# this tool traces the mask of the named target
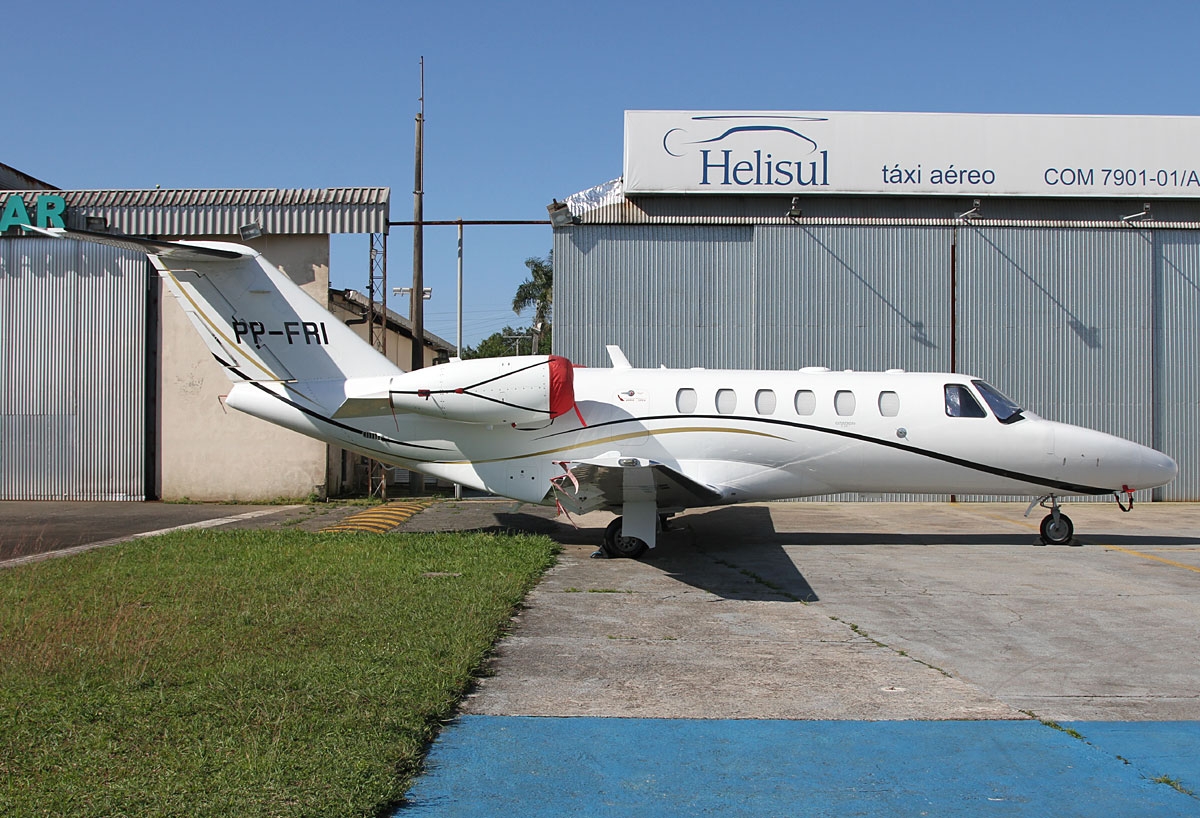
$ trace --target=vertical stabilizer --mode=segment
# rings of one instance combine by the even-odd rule
[[[324,308],[256,250],[242,245],[220,242],[170,242],[73,230],[26,228],[43,235],[84,240],[144,251],[216,359],[221,363],[232,381],[277,381],[282,382],[340,380],[357,377],[402,374],[400,369]]]

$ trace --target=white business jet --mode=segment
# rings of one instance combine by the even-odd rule
[[[1164,453],[1108,434],[1038,418],[978,378],[957,373],[837,372],[822,368],[782,371],[633,368],[617,347],[608,347],[612,368],[577,368],[560,356],[526,356],[459,361],[405,373],[330,314],[258,252],[246,246],[219,242],[171,242],[60,229],[25,228],[39,234],[98,242],[145,252],[233,383],[225,404],[262,419],[384,462],[496,494],[577,513],[604,508],[620,514],[606,530],[603,549],[608,556],[637,557],[653,546],[666,518],[682,509],[847,492],[1033,495],[1026,517],[1039,504],[1048,510],[1040,529],[1043,543],[1069,543],[1074,527],[1057,502],[1065,495],[1113,495],[1125,511],[1132,505],[1134,491],[1165,485],[1177,475],[1177,464]]]

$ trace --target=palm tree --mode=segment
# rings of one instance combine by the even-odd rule
[[[553,304],[552,250],[546,258],[531,257],[526,259],[525,264],[530,269],[530,277],[520,284],[513,299],[513,311],[518,314],[530,307],[534,307],[534,315],[532,329],[533,341],[532,348],[536,353],[540,348],[541,337],[549,330]]]

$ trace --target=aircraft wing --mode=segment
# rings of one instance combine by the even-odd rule
[[[623,457],[614,452],[586,460],[563,462],[566,473],[555,478],[556,496],[561,505],[569,511],[580,513],[604,507],[620,507],[627,504],[652,502],[659,509],[707,506],[721,503],[724,494],[716,488],[701,483],[665,464],[645,458]]]

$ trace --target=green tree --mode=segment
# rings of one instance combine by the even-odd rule
[[[461,353],[464,359],[511,356],[518,354],[531,354],[532,330],[526,327],[513,328],[508,325],[501,330],[483,339],[475,346],[466,346]],[[541,354],[550,354],[552,336],[551,331],[547,328],[540,337],[537,352]]]
[[[545,258],[531,257],[526,259],[525,263],[531,274],[518,288],[514,297],[512,306],[515,313],[519,314],[530,307],[534,308],[533,323],[531,329],[534,336],[534,345],[540,352],[543,346],[542,339],[549,338],[551,327],[553,300],[553,276],[552,261],[553,255],[552,250]]]

